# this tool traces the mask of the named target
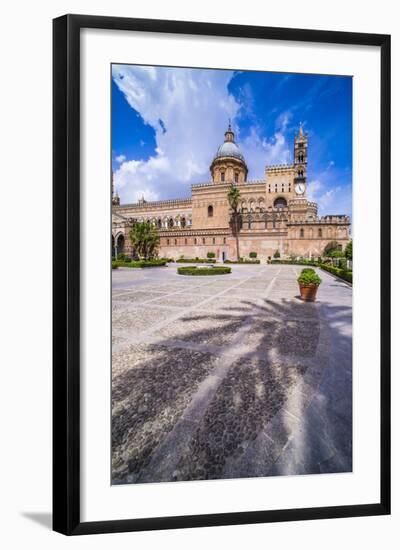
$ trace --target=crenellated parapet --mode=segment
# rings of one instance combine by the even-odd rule
[[[151,210],[157,207],[163,207],[186,206],[191,206],[192,200],[191,198],[181,198],[179,199],[169,199],[157,201],[150,201],[126,204],[118,206],[118,210],[133,210],[131,209],[140,210]]]
[[[267,170],[265,171],[285,171],[289,169],[289,170],[294,168],[294,165],[292,164],[274,164],[272,165],[266,165],[265,169]]]
[[[315,225],[342,225],[346,226],[350,225],[351,221],[349,216],[345,215],[335,215],[333,216],[328,216],[316,217],[311,219],[297,220],[292,220],[287,223],[288,226]]]

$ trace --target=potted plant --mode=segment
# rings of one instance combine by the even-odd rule
[[[301,299],[305,301],[315,301],[318,288],[321,282],[320,278],[313,268],[304,268],[299,276],[297,280],[299,284]]]

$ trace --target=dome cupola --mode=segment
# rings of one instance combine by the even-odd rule
[[[248,170],[244,157],[234,139],[234,133],[232,130],[230,122],[228,128],[225,134],[225,139],[218,149],[211,164],[210,169],[212,177],[214,183],[223,183],[227,182],[232,183],[246,182]]]

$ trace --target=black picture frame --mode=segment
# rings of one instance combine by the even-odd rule
[[[390,514],[390,212],[386,207],[390,193],[390,35],[385,35],[208,23],[77,15],[65,15],[53,21],[53,238],[53,447],[53,530],[69,535],[259,523],[381,515]],[[380,389],[381,409],[380,476],[381,490],[380,501],[369,504],[229,513],[90,522],[81,522],[80,517],[80,223],[80,31],[84,28],[248,38],[371,46],[379,46],[381,51],[381,168],[380,172],[381,206],[381,295],[381,340]]]

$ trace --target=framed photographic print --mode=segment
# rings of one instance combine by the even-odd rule
[[[73,15],[54,19],[54,529],[67,535],[390,514],[390,36],[383,35]]]

